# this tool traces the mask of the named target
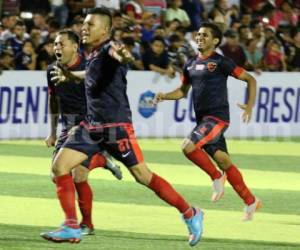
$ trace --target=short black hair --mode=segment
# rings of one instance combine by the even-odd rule
[[[155,42],[155,41],[159,41],[163,43],[165,46],[165,41],[163,37],[161,36],[154,36],[152,40],[151,39],[151,44]]]
[[[79,45],[80,43],[80,39],[79,35],[75,32],[69,29],[64,29],[60,31],[56,34],[59,35],[67,35],[69,40],[70,40],[75,43]]]
[[[93,8],[88,10],[87,12],[87,16],[89,14],[93,15],[97,15],[106,16],[108,18],[109,22],[109,27],[111,30],[112,24],[112,16],[111,12],[108,8],[104,7],[96,7],[98,8]]]
[[[222,40],[223,35],[221,30],[220,29],[216,24],[208,22],[204,22],[200,25],[199,29],[203,27],[204,28],[209,28],[211,31],[213,38],[215,38],[219,39],[219,41],[216,45],[215,47],[217,48],[220,44]]]
[[[256,19],[254,20],[252,20],[250,24],[250,29],[255,29],[257,25],[258,25],[262,22],[260,20]]]

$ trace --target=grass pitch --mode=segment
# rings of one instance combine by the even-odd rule
[[[94,199],[93,218],[97,235],[84,238],[80,245],[58,244],[45,241],[38,236],[40,232],[52,229],[60,225],[63,216],[55,194],[55,188],[49,177],[49,170],[52,149],[45,148],[42,141],[0,141],[0,250],[18,250],[71,249],[90,250],[103,249],[158,250],[189,249],[186,229],[177,212],[155,197],[152,192],[135,183],[124,166],[122,167],[124,179],[118,182],[108,171],[96,169],[90,173],[90,182],[94,191]],[[233,160],[243,173],[245,181],[255,194],[263,200],[263,208],[255,216],[255,220],[247,223],[241,222],[243,204],[227,183],[224,198],[216,204],[210,203],[211,189],[211,181],[203,172],[184,158],[180,151],[180,140],[174,139],[156,140],[140,140],[140,145],[150,168],[173,184],[178,191],[191,203],[204,209],[205,215],[205,229],[202,242],[193,249],[252,250],[268,249],[272,250],[287,249],[300,249],[300,142],[284,142],[229,140],[229,148]]]

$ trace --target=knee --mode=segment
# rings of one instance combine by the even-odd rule
[[[52,165],[52,172],[54,177],[59,176],[65,174],[65,171],[63,165],[59,163],[61,162],[58,161],[54,161]]]
[[[136,182],[143,185],[148,186],[150,184],[152,176],[152,172],[149,169],[145,168],[135,167],[135,169],[131,171],[132,174]]]
[[[182,144],[181,148],[183,153],[186,155],[187,155],[192,152],[196,149],[196,145],[195,147],[194,143],[187,139],[185,139]]]
[[[219,167],[223,170],[225,170],[229,168],[232,164],[232,163],[228,155],[226,154],[224,154],[224,155],[216,157],[215,156],[215,160]]]

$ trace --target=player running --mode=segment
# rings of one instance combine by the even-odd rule
[[[48,66],[47,73],[47,78],[49,94],[49,109],[51,124],[51,133],[45,140],[47,147],[55,146],[55,150],[53,154],[53,159],[55,158],[59,150],[67,139],[72,127],[78,125],[84,118],[87,111],[86,106],[85,90],[83,80],[75,84],[74,80],[57,86],[52,79],[51,74],[53,70],[53,66],[58,64],[71,70],[80,71],[85,69],[86,61],[78,54],[79,38],[77,34],[69,30],[63,30],[58,33],[54,43],[54,51],[58,62]],[[122,179],[122,174],[120,170],[108,157],[109,155],[104,151],[90,157],[79,166],[73,169],[73,177],[76,191],[78,195],[78,203],[82,216],[82,220],[80,224],[83,234],[94,234],[94,229],[92,219],[92,202],[93,194],[90,186],[87,181],[88,175],[90,170],[96,167],[102,167],[109,170],[118,179]],[[59,115],[62,120],[62,130],[56,143],[56,135]]]
[[[55,158],[52,166],[56,181],[58,196],[66,217],[63,225],[58,231],[45,233],[45,238],[58,242],[68,241],[78,243],[81,239],[81,231],[78,225],[75,207],[75,192],[69,172],[75,167],[95,153],[100,151],[102,146],[115,158],[121,161],[129,170],[137,182],[154,191],[158,197],[177,209],[182,215],[189,231],[189,243],[192,247],[197,244],[201,238],[202,232],[203,212],[199,209],[191,207],[175,189],[165,180],[149,170],[144,160],[133,130],[130,108],[126,91],[126,78],[127,68],[124,64],[131,59],[130,55],[122,46],[118,46],[110,41],[110,35],[112,20],[109,10],[102,8],[90,9],[85,19],[82,30],[83,43],[93,48],[87,63],[85,79],[88,119],[80,123],[80,125],[68,139]]]
[[[245,123],[250,121],[256,93],[256,80],[242,68],[235,65],[233,61],[215,52],[222,39],[222,33],[217,26],[211,23],[203,23],[200,28],[196,38],[199,52],[198,56],[188,61],[184,67],[181,87],[169,93],[157,93],[155,100],[156,103],[164,100],[178,100],[185,97],[191,86],[193,90],[192,95],[197,124],[193,130],[183,142],[182,149],[185,156],[208,174],[211,178],[213,182],[213,190],[212,201],[216,202],[224,195],[224,185],[226,178],[244,202],[246,204],[244,220],[251,220],[255,211],[261,206],[261,201],[253,195],[247,187],[240,172],[234,164],[232,163],[227,150],[226,141],[223,135],[229,125],[229,108],[227,90],[227,79],[230,75],[240,80],[247,82],[248,92],[248,100],[246,104],[237,104],[243,111],[242,117]],[[217,164],[224,172],[223,174],[217,169],[210,159],[208,155],[212,157]]]

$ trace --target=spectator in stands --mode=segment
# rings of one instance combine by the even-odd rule
[[[144,0],[144,10],[147,12],[151,12],[155,14],[156,16],[156,22],[155,22],[157,25],[165,23],[164,22],[164,16],[167,6],[166,0]]]
[[[296,26],[298,23],[299,18],[298,17],[297,12],[294,8],[293,2],[288,0],[284,0],[281,4],[280,6],[280,10],[277,14],[279,15],[279,25],[288,26]]]
[[[229,7],[228,5],[228,1],[226,0],[216,0],[215,3],[215,5],[209,16],[213,22],[218,23],[218,26],[224,31],[228,29],[232,20],[234,20],[238,19],[238,15],[239,15],[237,6],[233,6]]]
[[[68,19],[69,10],[68,8],[65,0],[52,0],[50,1],[51,5],[51,10],[53,14],[55,19],[59,24],[60,27],[65,27],[66,24]]]
[[[37,65],[37,70],[45,70],[47,69],[47,65],[49,65],[56,60],[53,47],[54,45],[54,41],[53,39],[49,39],[43,44],[42,44],[38,50]]]
[[[67,5],[69,9],[68,23],[70,23],[73,19],[75,16],[79,15],[83,15],[83,13],[84,9],[93,8],[95,5],[95,0],[66,0]]]
[[[257,41],[256,40],[252,38],[253,39],[248,39],[245,45],[244,51],[246,56],[246,60],[247,60],[245,65],[247,70],[252,71],[256,71],[254,72],[260,73],[260,69],[262,68],[262,61],[263,55],[261,51],[257,49],[256,45]]]
[[[112,35],[111,33],[112,40],[116,41],[117,42],[122,42],[123,32],[123,30],[119,28],[114,29],[112,31]]]
[[[142,18],[142,27],[141,31],[142,35],[141,39],[143,43],[150,43],[153,39],[154,33],[157,25],[155,24],[156,22],[156,14],[149,12],[144,12]]]
[[[257,19],[252,21],[251,20],[250,27],[253,37],[257,42],[257,48],[261,50],[262,50],[263,47],[265,42],[264,32],[263,27],[263,23]]]
[[[118,11],[120,10],[120,6],[121,2],[120,0],[95,0],[95,7],[99,7],[103,6],[112,10],[113,11]]]
[[[252,18],[250,13],[242,13],[241,16],[240,21],[242,26],[243,25],[249,27],[250,27],[250,25]]]
[[[180,26],[180,28],[179,26],[175,32],[175,34],[179,36],[179,37],[182,42],[182,43],[179,49],[178,48],[178,53],[182,54],[180,55],[185,55],[185,61],[193,57],[198,53],[198,49],[196,48],[195,50],[192,46],[192,40],[194,39],[187,39],[186,36],[186,30],[184,27]],[[197,33],[193,33],[191,35],[195,34]]]
[[[40,36],[41,34],[40,41],[41,39],[40,43],[41,43],[45,42],[49,34],[48,27],[46,20],[47,16],[46,13],[38,12],[40,13],[35,13],[33,16],[34,27],[39,29],[41,31]]]
[[[289,62],[290,70],[295,71],[300,71],[300,30],[298,29],[294,31],[293,30],[292,35],[293,41],[292,52],[290,56]]]
[[[79,35],[81,34],[81,30],[83,23],[84,20],[83,19],[79,14],[77,17],[76,15],[70,25],[71,30],[78,34]]]
[[[18,17],[15,15],[9,14],[7,14],[2,17],[2,25],[4,30],[3,31],[1,34],[1,41],[2,39],[5,43],[10,37],[11,39],[14,35],[13,30],[17,21]]]
[[[246,56],[243,49],[239,44],[238,33],[235,31],[231,30],[227,30],[224,35],[224,36],[226,39],[225,44],[220,47],[221,50],[224,55],[225,56],[231,58],[237,65],[241,67],[245,67],[246,61]]]
[[[276,31],[274,27],[270,26],[266,26],[264,30],[265,40],[267,40],[273,37],[274,39],[276,35]]]
[[[141,24],[142,22],[142,17],[144,10],[144,0],[131,0],[133,1],[129,1],[125,4],[124,9],[125,14],[128,16],[128,20],[124,21],[133,24],[131,25],[137,24]]]
[[[112,20],[112,27],[115,28],[120,28],[120,29],[124,28],[124,24],[121,12],[117,11],[115,12],[114,12]]]
[[[189,27],[188,28],[189,31],[198,31],[198,30],[203,19],[204,8],[202,3],[198,0],[182,0],[182,9],[185,10],[185,11],[189,17],[191,23]]]
[[[178,34],[174,34],[169,37],[168,57],[170,64],[174,69],[175,71],[180,73],[181,74],[182,74],[182,70],[184,65],[186,61],[186,57],[180,50],[180,49],[183,45],[183,41]]]
[[[241,44],[245,49],[247,41],[252,38],[252,34],[249,27],[244,25],[242,25],[238,28],[238,33],[240,45]]]
[[[12,50],[3,50],[0,54],[0,69],[3,70],[13,70],[15,69],[14,58]]]
[[[186,12],[182,9],[179,7],[182,5],[182,1],[180,0],[171,0],[169,8],[167,8],[165,20],[167,23],[172,21],[175,19],[179,20],[182,26],[187,28],[188,27],[189,27],[191,23],[189,18]]]
[[[165,27],[166,32],[166,36],[169,36],[175,33],[176,30],[181,26],[181,22],[177,19],[173,19],[172,21],[166,22],[166,29]]]
[[[22,51],[23,45],[25,40],[28,39],[29,39],[29,34],[26,33],[26,27],[24,22],[20,20],[19,19],[16,23],[14,29],[13,27],[13,32],[14,36],[11,38],[7,40],[7,41],[13,49],[14,57]]]
[[[266,47],[266,51],[263,58],[264,70],[267,71],[286,71],[287,68],[285,60],[284,54],[281,49],[281,45],[279,41],[276,39],[269,39],[271,40],[267,41]]]
[[[170,62],[169,62],[167,53],[165,49],[165,46],[163,37],[154,37],[154,38],[149,49],[148,48],[143,56],[143,61],[145,68],[145,70],[149,70],[157,72],[163,75],[167,75],[168,77],[173,78],[175,77],[175,70],[170,66]]]
[[[15,61],[17,71],[18,70],[36,70],[37,54],[35,53],[35,49],[33,43],[29,40],[28,40],[24,42],[22,51],[18,54]]]
[[[41,13],[44,13],[45,17],[51,11],[51,7],[49,1],[50,0],[21,0],[20,9],[21,12]]]
[[[41,43],[42,45],[42,40],[41,31],[40,29],[36,27],[32,27],[30,33],[30,39],[33,43],[35,48],[37,48]]]
[[[50,17],[50,19],[49,17],[47,21],[48,31],[48,37],[45,39],[49,39],[49,38],[54,40],[56,37],[57,33],[60,29],[60,26],[58,22],[52,17]]]
[[[134,39],[131,37],[126,37],[128,38],[123,38],[123,42],[125,46],[126,49],[131,53],[135,60],[130,63],[129,64],[129,69],[136,70],[144,70],[144,67],[141,55],[135,51],[134,52],[135,43]]]

